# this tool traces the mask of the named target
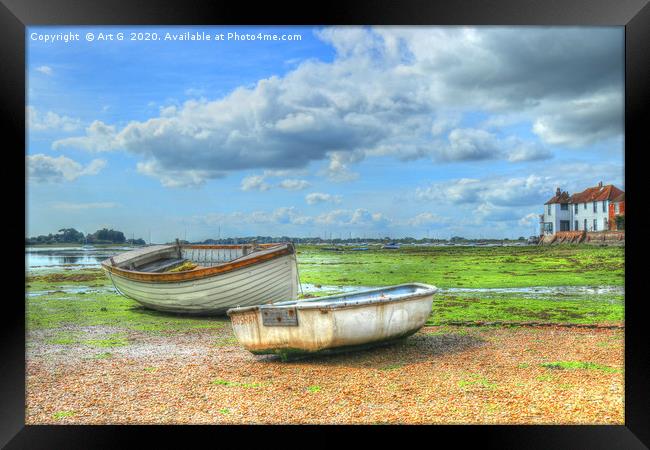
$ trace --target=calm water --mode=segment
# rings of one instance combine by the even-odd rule
[[[133,249],[130,247],[119,246],[109,247],[95,247],[89,246],[85,247],[79,246],[77,247],[26,247],[25,252],[25,260],[26,268],[30,270],[43,270],[59,268],[63,266],[90,267],[99,267],[101,261],[118,253]]]
[[[64,268],[88,268],[99,267],[101,261],[114,255],[132,249],[132,247],[118,246],[104,247],[79,246],[75,247],[25,247],[26,268],[30,271],[37,271],[60,270]],[[526,298],[535,298],[584,297],[608,299],[612,297],[624,295],[624,286],[537,286],[535,287],[501,288],[454,288],[440,289],[441,294],[446,293],[453,294],[474,293],[480,296],[488,296],[502,294],[514,294]],[[377,287],[365,286],[315,285],[302,282],[302,293],[307,294],[319,292],[328,294],[349,293]],[[87,286],[62,286],[60,290],[67,293],[92,292]],[[30,295],[43,295],[48,291],[39,292],[34,291]]]
[[[460,294],[467,293],[521,294],[522,297],[531,297],[573,295],[624,295],[624,286],[554,286],[550,287],[536,286],[534,287],[498,288],[439,288],[440,293]],[[378,286],[336,286],[318,285],[302,283],[302,289],[305,294],[318,292],[347,293],[369,289],[376,289]]]

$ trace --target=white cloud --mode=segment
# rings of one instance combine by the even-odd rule
[[[44,154],[26,155],[26,162],[28,170],[28,179],[33,182],[42,183],[56,183],[64,181],[73,181],[82,176],[98,174],[106,164],[106,160],[95,159],[85,166],[69,158],[62,156],[56,158],[48,156]]]
[[[191,97],[201,97],[205,95],[206,94],[206,90],[201,88],[187,88],[184,92],[186,96]]]
[[[337,195],[333,195],[326,193],[311,193],[306,195],[305,200],[309,205],[313,205],[326,202],[339,203],[341,202],[341,196]]]
[[[243,191],[267,191],[275,187],[293,191],[297,191],[305,189],[311,185],[308,181],[300,179],[285,179],[276,184],[272,184],[268,182],[268,178],[272,177],[285,176],[289,171],[264,171],[263,175],[251,175],[242,179],[240,187]]]
[[[553,155],[551,151],[539,144],[522,140],[511,136],[503,142],[508,147],[507,154],[507,159],[511,162],[520,162],[542,160],[552,158]]]
[[[29,106],[26,108],[27,126],[29,132],[52,131],[58,131],[71,132],[81,128],[81,121],[67,116],[62,116],[51,111],[44,113],[39,112],[34,106]]]
[[[327,167],[323,172],[326,177],[333,181],[340,182],[351,181],[359,177],[358,173],[352,172],[349,165],[361,161],[364,157],[364,153],[361,151],[357,151],[350,153],[336,151],[329,153],[329,163]]]
[[[262,225],[283,225],[344,227],[363,228],[382,227],[390,224],[391,220],[380,213],[369,211],[365,209],[356,209],[352,210],[340,209],[329,211],[313,216],[302,214],[296,207],[282,207],[269,211],[263,211],[220,213],[212,213],[194,216],[190,219],[191,223],[207,225],[212,227],[216,225],[230,225],[239,226],[243,224]]]
[[[374,223],[385,223],[389,222],[389,219],[381,213],[371,213],[368,209],[359,208],[355,209],[350,218],[349,223],[357,225],[366,225]]]
[[[478,212],[483,212],[494,209],[494,206],[521,206],[537,204],[542,204],[554,191],[557,179],[549,176],[545,177],[530,175],[526,177],[492,177],[480,180],[465,178],[432,184],[426,187],[416,189],[415,195],[418,199],[435,201],[450,204],[482,204]]]
[[[244,178],[241,182],[241,189],[245,191],[251,191],[255,190],[260,191],[265,191],[270,189],[271,187],[269,184],[265,183],[265,177],[261,175],[256,175],[250,176]]]
[[[484,130],[478,129],[454,129],[448,134],[449,146],[443,148],[439,155],[443,160],[460,161],[490,159],[496,158],[500,155],[501,150],[494,135]]]
[[[462,114],[455,112],[457,113],[446,113],[448,114],[441,113],[437,114],[437,116],[434,120],[431,126],[431,134],[435,136],[443,135],[450,130],[457,127],[462,119]]]
[[[518,220],[518,224],[521,226],[530,226],[538,223],[539,221],[539,213],[536,213],[532,212],[534,213],[529,213],[522,217]]]
[[[51,206],[55,209],[70,211],[82,210],[93,209],[105,209],[116,208],[121,206],[119,203],[111,202],[78,203],[59,202],[54,202]]]
[[[186,185],[187,173],[195,186],[215,175],[243,170],[287,170],[304,168],[314,161],[327,163],[322,174],[334,181],[350,181],[357,177],[351,166],[369,156],[392,155],[404,160],[429,157],[450,162],[500,158],[515,162],[550,157],[549,151],[531,144],[508,147],[509,141],[481,128],[459,127],[461,117],[469,113],[517,115],[547,144],[579,147],[623,134],[623,30],[614,28],[388,27],[341,27],[321,29],[316,35],[333,46],[337,54],[331,63],[308,59],[284,75],[265,78],[250,87],[242,86],[216,101],[194,100],[160,110],[160,115],[144,121],[133,121],[120,130],[97,121],[86,130],[86,135],[54,142],[55,148],[79,148],[91,151],[126,150],[142,157],[152,169],[148,172],[166,185]]]
[[[300,176],[304,176],[308,175],[309,171],[305,169],[299,169],[294,168],[290,169],[283,169],[265,170],[264,175],[268,177],[279,177]]]
[[[612,184],[621,187],[623,179],[623,167],[613,164],[597,164],[570,162],[566,161],[552,165],[546,166],[544,172],[550,175],[530,174],[526,176],[487,176],[483,179],[471,178],[454,179],[430,184],[416,189],[414,194],[415,200],[430,202],[439,207],[453,208],[456,215],[462,210],[466,218],[475,224],[481,224],[484,220],[513,222],[523,226],[528,223],[523,220],[528,220],[536,215],[533,211],[542,212],[543,204],[554,195],[558,187],[570,193],[580,192],[588,187],[594,186],[601,180],[606,184]]]
[[[195,224],[203,224],[211,226],[218,225],[230,225],[241,226],[242,224],[265,225],[273,224],[280,225],[305,225],[313,222],[313,217],[301,215],[295,207],[280,207],[270,211],[261,211],[243,212],[239,211],[228,213],[210,213],[203,215],[193,216],[190,221]]]
[[[420,226],[433,225],[444,224],[449,223],[449,218],[442,216],[429,212],[424,212],[417,215],[405,221],[407,224],[413,226]]]
[[[278,185],[281,188],[289,190],[296,191],[303,190],[307,188],[311,185],[308,181],[300,179],[286,179],[281,181]]]
[[[567,101],[564,109],[558,109],[550,113],[541,115],[534,121],[533,130],[543,141],[553,145],[576,147],[586,146],[621,134],[624,126],[622,113],[624,100],[619,89],[611,89],[606,92],[602,92]]]
[[[53,69],[50,67],[45,65],[41,65],[43,66],[40,66],[35,69],[36,71],[44,74],[49,76],[53,75]]]
[[[163,167],[156,160],[137,163],[137,172],[159,179],[163,186],[173,188],[183,187],[188,188],[197,188],[205,184],[206,180],[211,179],[220,178],[225,175],[219,171],[205,170],[195,170],[167,169]]]
[[[91,152],[104,152],[114,150],[121,148],[121,139],[118,137],[115,126],[108,125],[101,121],[95,119],[86,130],[86,136],[80,137],[73,137],[57,140],[53,142],[52,148],[57,150],[66,148],[81,149]]]
[[[451,131],[448,136],[448,143],[441,143],[437,145],[433,152],[436,158],[441,161],[473,161],[491,159],[503,159],[513,162],[521,162],[547,159],[552,157],[552,152],[545,148],[541,144],[523,140],[515,136],[511,136],[501,139],[494,134],[484,129],[456,128]]]
[[[381,213],[372,213],[366,209],[360,208],[355,210],[339,209],[330,211],[320,214],[314,218],[314,223],[319,225],[336,226],[354,226],[359,227],[384,226],[391,221]]]

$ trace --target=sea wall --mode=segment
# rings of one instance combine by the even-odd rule
[[[625,231],[603,231],[601,232],[587,232],[586,235],[585,243],[595,245],[625,245]]]
[[[625,231],[602,231],[596,232],[574,231],[564,231],[562,232],[558,232],[552,235],[543,236],[540,240],[539,245],[571,244],[576,244],[581,243],[593,245],[625,245]]]

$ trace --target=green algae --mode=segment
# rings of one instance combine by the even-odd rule
[[[471,295],[457,295],[435,294],[431,314],[426,325],[440,325],[452,322],[500,322],[541,322],[587,324],[608,324],[621,323],[624,319],[624,302],[622,296],[615,296],[602,301],[597,295],[549,296],[545,298],[527,298],[516,294],[506,293],[493,294],[471,293]]]
[[[301,281],[309,284],[374,286],[398,284],[416,281],[435,285],[442,288],[457,287],[480,288],[542,286],[624,285],[624,247],[598,247],[574,245],[555,246],[469,247],[403,247],[399,250],[386,250],[376,249],[360,252],[345,250],[336,252],[326,251],[317,246],[300,246],[298,258]]]
[[[133,300],[121,296],[115,293],[105,293],[99,292],[85,295],[75,294],[57,293],[27,298],[26,311],[26,325],[28,330],[59,328],[69,325],[78,326],[102,326],[113,327],[136,331],[164,333],[190,331],[200,329],[214,329],[223,327],[228,319],[224,317],[203,317],[174,315],[146,309]],[[97,346],[102,346],[102,342],[96,342]]]

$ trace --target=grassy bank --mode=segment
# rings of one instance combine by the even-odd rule
[[[479,287],[483,288],[541,286],[624,285],[624,247],[597,247],[574,245],[564,245],[551,247],[532,246],[520,247],[406,247],[399,250],[339,251],[327,251],[315,246],[298,246],[298,255],[301,280],[306,283],[329,285],[352,285],[373,286],[397,284],[415,281],[431,284],[444,288],[455,287]]]
[[[539,322],[589,324],[616,324],[624,321],[624,305],[623,296],[614,296],[603,299],[601,295],[593,296],[574,296],[567,298],[560,296],[549,297],[541,299],[531,298],[523,298],[515,294],[501,293],[497,296],[457,295],[436,295],[431,315],[426,324],[435,325],[458,322]]]
[[[184,332],[201,329],[222,327],[228,319],[224,317],[190,317],[163,313],[143,308],[136,302],[112,292],[88,292],[72,293],[56,290],[46,294],[27,298],[26,323],[29,330],[64,328],[71,326],[75,327],[98,326],[127,330],[163,333]]]
[[[299,268],[302,282],[311,284],[357,286],[389,285],[415,281],[433,284],[442,288],[485,288],[535,286],[624,285],[624,248],[610,247],[563,246],[553,247],[498,247],[486,248],[454,247],[406,248],[395,251],[381,250],[332,252],[309,246],[299,246],[298,251]],[[126,330],[160,332],[173,332],[222,327],[228,318],[187,317],[161,313],[145,309],[136,302],[113,293],[110,282],[100,269],[77,269],[44,274],[30,274],[27,278],[27,291],[40,291],[43,295],[27,297],[27,324],[30,329],[50,329],[71,326],[105,326]],[[547,294],[538,298],[510,292],[474,292],[452,293],[446,292],[437,295],[428,324],[435,325],[458,321],[501,321],[516,322],[535,321],[588,324],[601,323],[620,323],[624,318],[624,300],[622,295],[568,294]]]

